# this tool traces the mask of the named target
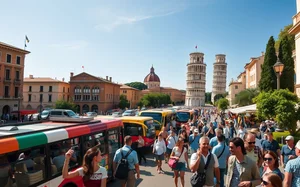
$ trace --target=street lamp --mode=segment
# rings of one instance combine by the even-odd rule
[[[21,97],[18,97],[18,123],[20,120],[20,103]]]
[[[273,68],[276,74],[277,78],[277,90],[281,89],[280,88],[280,77],[282,72],[284,68],[284,64],[280,62],[279,58],[277,58],[277,62],[273,65]]]

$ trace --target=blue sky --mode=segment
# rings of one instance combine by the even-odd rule
[[[236,79],[238,74],[243,71],[245,63],[249,62],[250,58],[258,56],[264,51],[268,40],[271,35],[277,38],[279,31],[286,25],[292,23],[292,16],[296,14],[296,0],[191,0],[187,1],[139,0],[102,1],[56,0],[47,1],[29,0],[23,1],[2,1],[0,15],[2,22],[0,32],[0,41],[23,48],[25,33],[30,40],[27,49],[32,53],[26,56],[25,67],[25,78],[32,74],[37,77],[49,77],[68,80],[71,70],[76,74],[83,72],[82,66],[85,66],[84,71],[93,75],[102,77],[111,76],[115,82],[124,83],[135,81],[142,81],[149,72],[153,63],[156,73],[160,78],[162,86],[180,89],[186,89],[186,65],[189,60],[189,53],[194,52],[197,44],[199,52],[205,53],[204,60],[207,65],[206,90],[212,91],[213,65],[215,58],[215,54],[223,53],[227,55],[228,70],[227,75],[227,86],[232,78]]]

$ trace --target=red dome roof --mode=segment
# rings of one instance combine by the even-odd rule
[[[153,66],[152,66],[150,70],[150,73],[145,77],[144,82],[160,82],[160,81],[159,77],[155,74]]]

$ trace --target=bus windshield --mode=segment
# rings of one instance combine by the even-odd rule
[[[152,117],[153,119],[158,121],[158,122],[162,123],[162,114],[158,113],[150,112],[142,112],[141,115],[142,116]]]
[[[145,121],[144,123],[147,127],[146,137],[149,138],[155,138],[156,133],[155,132],[156,127],[155,126],[156,123],[153,122],[153,120],[147,120],[149,121]]]
[[[176,113],[177,121],[182,122],[187,122],[190,118],[190,113],[188,112],[178,112]]]

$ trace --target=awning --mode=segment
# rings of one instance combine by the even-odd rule
[[[240,107],[232,109],[227,109],[232,113],[236,114],[247,113],[251,113],[256,112],[256,104],[252,104],[254,105],[243,106],[245,107]]]
[[[13,113],[17,114],[20,113],[20,115],[25,115],[38,113],[37,110],[21,110],[19,111],[13,111],[10,113],[15,114]]]

